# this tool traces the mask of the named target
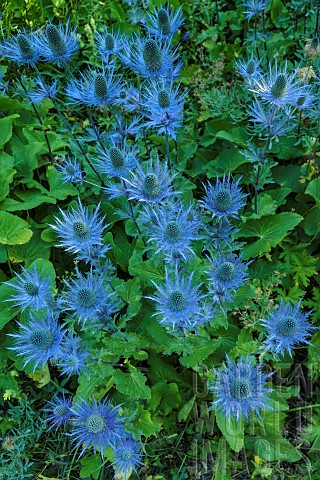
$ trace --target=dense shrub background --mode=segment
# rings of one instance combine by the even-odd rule
[[[63,429],[49,431],[45,409],[55,394],[72,395],[75,401],[109,398],[113,405],[122,404],[120,414],[126,420],[127,430],[143,443],[144,466],[136,465],[141,479],[319,478],[320,404],[318,381],[320,372],[320,332],[311,330],[310,345],[302,343],[281,355],[265,349],[266,330],[262,323],[284,301],[300,307],[304,315],[312,310],[309,321],[319,326],[319,232],[320,210],[319,152],[319,81],[318,2],[272,0],[268,2],[172,1],[169,8],[181,8],[185,20],[172,39],[183,65],[175,84],[181,83],[181,94],[185,92],[182,128],[177,128],[177,138],[161,135],[154,128],[128,135],[128,144],[137,149],[140,165],[146,165],[150,154],[165,166],[170,151],[174,189],[186,206],[197,206],[195,219],[203,224],[200,236],[190,243],[195,254],[179,265],[180,271],[206,294],[205,324],[197,329],[171,332],[154,317],[156,286],[164,283],[166,271],[174,272],[172,257],[165,265],[163,248],[159,255],[143,219],[144,206],[138,200],[127,201],[124,196],[112,199],[85,159],[96,165],[98,144],[118,128],[114,112],[100,107],[88,109],[69,104],[65,92],[66,84],[90,66],[94,72],[101,64],[94,42],[94,35],[107,27],[126,35],[146,33],[141,23],[145,14],[161,7],[161,2],[14,0],[2,2],[0,23],[2,42],[24,29],[45,31],[46,22],[76,25],[81,48],[65,69],[50,63],[38,63],[39,70],[49,84],[56,80],[60,90],[55,100],[44,99],[33,108],[26,94],[34,91],[36,74],[31,67],[16,64],[4,56],[1,61],[0,132],[0,281],[0,297],[1,357],[0,368],[1,479],[94,479],[113,478],[111,447],[105,452],[105,461],[89,447],[81,458]],[[52,226],[65,213],[77,208],[80,200],[92,213],[98,206],[105,217],[104,244],[111,246],[98,267],[105,273],[110,295],[119,302],[109,323],[100,329],[89,319],[83,324],[62,309],[63,321],[80,336],[89,353],[86,369],[78,375],[64,375],[56,360],[36,370],[12,349],[19,322],[27,324],[31,313],[7,302],[14,291],[15,273],[32,272],[35,265],[42,279],[48,275],[55,291],[67,291],[66,282],[77,281],[77,269],[86,274],[89,265],[57,245],[60,239]],[[259,95],[239,74],[239,61],[247,64],[252,55],[268,79],[269,64],[304,79],[311,89],[308,109],[281,109],[289,129],[264,133],[252,120],[250,108]],[[226,353],[234,362],[248,356],[270,376],[269,410],[239,421],[211,408],[214,397],[210,388],[226,359]],[[216,223],[207,208],[199,208],[209,181],[215,186],[218,178],[238,182],[245,199],[231,221],[235,232],[227,238],[224,225],[218,236]],[[235,292],[219,293],[207,273],[218,255],[231,252],[247,263],[247,280],[240,279]],[[67,157],[80,160],[85,181],[65,184],[62,170]],[[145,82],[116,60],[116,75],[122,74],[127,87]],[[267,6],[249,20],[251,7]],[[293,105],[298,84],[288,89]],[[36,322],[43,320],[44,312],[35,312]],[[127,119],[134,117],[117,106]],[[110,178],[102,175],[109,186]]]

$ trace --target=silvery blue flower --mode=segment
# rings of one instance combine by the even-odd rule
[[[146,18],[143,22],[148,34],[157,38],[162,39],[171,38],[179,29],[184,21],[182,13],[182,5],[176,11],[170,10],[168,5],[167,7],[158,9],[154,9],[154,13],[148,13]]]
[[[69,252],[74,253],[83,252],[95,245],[100,245],[103,243],[102,238],[104,227],[103,225],[104,217],[99,217],[99,211],[100,205],[98,205],[94,212],[90,213],[87,207],[84,207],[79,199],[77,208],[72,208],[70,212],[65,212],[60,209],[62,216],[62,220],[56,217],[55,216],[56,225],[49,224],[56,232],[61,241],[57,246],[63,247]]]
[[[177,58],[177,53],[175,49],[173,52],[170,41],[158,41],[152,38],[143,39],[137,35],[135,35],[125,41],[123,51],[119,52],[119,57],[125,65],[141,76],[149,78],[154,77],[156,78],[163,77],[170,79],[177,76],[181,67],[181,63],[179,62],[175,65]]]
[[[48,62],[56,63],[59,68],[70,60],[73,55],[79,50],[79,42],[75,32],[76,32],[76,28],[72,30],[69,25],[69,20],[64,27],[60,21],[58,27],[57,27],[50,22],[47,25],[45,31],[37,40],[39,49],[43,58]]]
[[[260,165],[264,164],[267,160],[267,156],[265,154],[265,148],[261,148],[256,146],[256,145],[251,142],[247,142],[247,148],[244,150],[240,150],[242,151],[238,152],[245,156],[246,160],[253,163]]]
[[[247,195],[243,193],[241,187],[239,186],[240,178],[235,182],[231,179],[230,180],[230,173],[227,178],[224,174],[222,181],[217,177],[216,183],[213,185],[209,182],[207,186],[204,185],[206,195],[200,202],[204,209],[209,211],[213,216],[219,219],[223,217],[225,218],[230,217],[236,218],[239,214],[239,210],[246,204],[245,199]]]
[[[58,82],[56,79],[51,85],[47,85],[42,78],[43,77],[38,76],[36,79],[36,84],[37,82],[38,88],[34,90],[33,90],[27,94],[28,97],[32,102],[37,103],[41,102],[44,98],[48,98],[51,99],[55,98],[58,92]]]
[[[268,5],[270,1],[271,0],[248,0],[244,2],[243,1],[241,5],[246,8],[245,12],[247,20],[250,21],[252,17],[256,16],[261,12],[265,10]]]
[[[157,303],[156,312],[152,315],[159,317],[159,323],[170,328],[171,332],[177,329],[178,333],[182,333],[185,329],[188,333],[192,330],[196,331],[198,327],[211,320],[206,314],[207,312],[202,301],[205,297],[200,291],[201,285],[192,286],[194,272],[188,275],[187,280],[179,271],[176,263],[175,271],[171,275],[166,267],[165,272],[165,282],[159,285],[153,282],[157,290],[156,294],[146,297]]]
[[[204,224],[204,237],[206,240],[205,249],[209,250],[214,246],[218,253],[221,249],[223,242],[231,249],[233,240],[232,236],[240,230],[236,228],[224,217],[219,218],[221,219],[216,219],[213,225]]]
[[[97,269],[101,263],[101,260],[105,258],[106,257],[106,253],[111,249],[111,245],[109,244],[102,244],[98,245],[93,245],[84,249],[80,251],[76,254],[75,259],[79,261],[81,260],[84,261]]]
[[[179,86],[174,86],[172,81],[156,80],[151,80],[149,84],[145,86],[142,102],[143,114],[146,119],[144,125],[148,128],[155,128],[158,135],[168,134],[176,140],[176,131],[182,124],[183,109],[186,93],[180,95]]]
[[[76,278],[72,278],[68,281],[64,280],[68,290],[65,292],[66,308],[71,311],[74,318],[79,322],[84,324],[87,320],[94,321],[98,320],[99,316],[99,312],[104,306],[114,295],[114,293],[109,293],[104,284],[104,276],[96,273],[95,274],[92,270],[85,275],[82,275],[78,270]]]
[[[235,292],[247,279],[246,269],[250,262],[242,262],[241,255],[237,257],[237,256],[230,254],[226,256],[219,254],[213,259],[209,258],[210,268],[206,273],[208,273],[210,285],[209,290],[214,296],[215,301],[224,300],[228,301],[232,299],[232,294],[229,292]]]
[[[8,282],[2,282],[8,285],[16,291],[6,301],[12,302],[12,304],[19,307],[23,311],[28,308],[31,308],[37,310],[47,307],[50,299],[53,293],[52,287],[50,285],[50,277],[45,277],[41,279],[35,262],[32,270],[28,270],[21,266],[22,272],[21,274],[16,273],[16,283]]]
[[[75,442],[75,448],[82,446],[82,450],[79,456],[82,456],[86,449],[93,445],[94,453],[98,450],[104,459],[104,452],[106,448],[113,445],[121,439],[127,437],[123,425],[124,419],[120,417],[118,412],[120,405],[112,407],[110,402],[106,399],[99,402],[94,398],[91,403],[81,398],[81,402],[75,403],[72,409],[72,418],[71,416],[72,425],[71,432],[66,435],[71,436],[72,441]]]
[[[40,58],[40,51],[37,40],[37,36],[33,33],[27,34],[24,29],[23,33],[19,33],[10,40],[7,40],[0,44],[0,55],[7,58],[12,61],[16,62],[20,65],[25,64],[34,67],[36,63]]]
[[[288,69],[287,61],[281,69],[276,62],[273,68],[269,63],[269,73],[254,79],[254,83],[251,85],[250,90],[258,95],[261,99],[279,107],[284,107],[287,105],[293,105],[299,97],[303,96],[305,91],[305,86],[302,84],[297,76],[296,72],[289,74],[287,70]]]
[[[137,200],[141,202],[158,203],[174,194],[172,183],[175,176],[175,174],[171,174],[168,169],[166,163],[161,163],[158,156],[156,160],[152,159],[146,163],[145,169],[140,163],[129,179],[123,178],[126,185],[129,200]]]
[[[51,401],[46,401],[48,407],[43,409],[47,414],[46,421],[51,423],[49,429],[54,428],[58,429],[59,427],[64,426],[69,422],[71,414],[72,397],[70,396],[66,397],[63,393],[61,398],[55,393]]]
[[[97,32],[95,35],[95,39],[99,55],[102,61],[107,65],[110,63],[110,56],[115,54],[120,51],[123,47],[123,42],[122,37],[119,32],[116,33],[112,31],[106,30],[102,33]]]
[[[299,110],[307,110],[311,109],[314,105],[315,101],[315,97],[312,95],[312,91],[310,87],[311,86],[306,86],[304,91],[302,95],[296,99],[293,103],[293,106]]]
[[[117,145],[112,141],[110,141],[110,145],[103,148],[100,146],[97,147],[97,154],[95,162],[99,172],[108,176],[109,177],[117,177],[119,178],[127,176],[128,172],[134,170],[138,163],[138,152],[137,147],[130,147],[129,144],[125,143]]]
[[[141,90],[136,88],[131,84],[130,83],[129,87],[121,92],[118,103],[125,108],[125,110],[135,113],[139,112],[141,108],[142,99]]]
[[[244,359],[241,357],[238,363],[234,362],[227,356],[227,365],[224,363],[222,370],[214,370],[216,377],[215,381],[209,383],[209,390],[213,393],[215,398],[211,405],[225,416],[229,420],[235,417],[237,421],[242,417],[248,420],[251,413],[255,413],[260,419],[261,415],[261,410],[273,410],[268,404],[268,394],[274,390],[266,387],[267,380],[274,372],[267,374],[262,372],[261,365],[254,365],[252,358],[248,357]]]
[[[114,68],[109,68],[107,71],[104,67],[100,72],[90,68],[85,73],[81,73],[81,78],[78,80],[72,79],[66,87],[66,94],[69,99],[69,104],[84,105],[88,105],[94,107],[107,107],[117,102],[123,88],[121,81],[114,76]]]
[[[292,120],[293,116],[291,110],[287,108],[281,110],[270,104],[263,104],[259,101],[255,101],[252,105],[249,105],[248,110],[251,117],[251,121],[257,125],[257,126],[265,136],[277,138],[289,132],[292,128]]]
[[[142,447],[141,443],[136,440],[132,437],[128,437],[118,441],[114,447],[113,447],[115,459],[111,464],[115,468],[115,477],[121,477],[125,480],[129,479],[129,478],[133,470],[136,474],[138,473],[136,467],[143,464],[140,459],[142,458],[143,454],[140,453]]]
[[[19,334],[7,334],[14,338],[14,346],[8,348],[14,351],[19,356],[25,357],[24,366],[30,363],[33,363],[33,372],[39,367],[43,369],[48,361],[57,359],[60,352],[61,343],[65,333],[58,324],[57,318],[50,310],[44,320],[35,319],[31,314],[29,322],[25,325],[17,322],[20,328]]]
[[[144,10],[141,8],[135,5],[128,11],[128,20],[129,20],[131,24],[136,25],[143,23],[145,16]]]
[[[198,232],[201,227],[201,221],[195,221],[193,205],[186,207],[181,202],[177,201],[172,205],[157,205],[157,208],[152,209],[152,214],[153,220],[149,227],[148,232],[149,235],[148,242],[155,242],[157,250],[156,254],[161,253],[167,261],[172,262],[181,259],[185,260],[195,254],[190,244],[194,240],[199,239]]]
[[[56,170],[60,173],[62,182],[66,184],[73,183],[78,184],[82,184],[84,179],[84,173],[82,169],[81,164],[76,157],[66,157],[63,163],[56,166]]]
[[[277,354],[284,355],[287,350],[291,358],[294,347],[300,344],[306,344],[311,345],[311,343],[306,339],[311,336],[311,332],[317,328],[310,323],[309,318],[312,312],[303,313],[300,309],[301,299],[296,306],[292,306],[289,302],[285,304],[282,298],[279,307],[279,308],[272,311],[261,323],[265,328],[267,332],[267,337],[264,342],[267,350],[271,351]]]
[[[256,60],[253,55],[252,53],[250,57],[246,60],[248,61],[240,60],[236,60],[236,64],[237,66],[238,72],[244,79],[247,83],[251,85],[254,79],[258,79],[261,75],[261,71],[260,64],[262,60]]]
[[[81,338],[78,337],[69,332],[69,334],[64,338],[60,349],[59,358],[57,362],[57,366],[61,369],[61,374],[67,375],[68,378],[72,375],[78,375],[85,371],[86,367],[85,362],[86,358],[88,358],[89,354],[86,349],[82,342]]]

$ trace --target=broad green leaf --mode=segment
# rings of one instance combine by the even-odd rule
[[[94,480],[98,480],[98,479],[100,475],[100,470],[102,465],[102,461],[100,453],[95,455],[92,455],[88,457],[86,457],[80,460],[80,462],[82,466],[80,470],[80,478],[83,479],[88,479],[92,476]]]
[[[285,238],[289,231],[291,230],[303,220],[303,216],[290,212],[286,212],[275,215],[271,215],[263,217],[259,219],[249,219],[246,223],[241,225],[239,232],[235,234],[235,238],[251,238],[258,237],[258,239],[247,245],[243,249],[243,255],[244,261],[270,251],[272,247],[274,247],[280,243],[283,238]]]
[[[69,196],[78,196],[79,194],[78,190],[72,185],[68,183],[63,183],[63,178],[55,168],[50,165],[47,170],[47,176],[49,184],[50,190],[50,195],[55,198],[59,200],[65,200]]]
[[[22,245],[15,245],[10,247],[9,252],[10,256],[10,260],[16,263],[25,262],[25,265],[28,265],[39,258],[49,260],[50,254],[50,245],[40,239],[40,232],[38,229],[34,231],[30,240],[26,244]]]
[[[179,410],[178,414],[178,418],[179,422],[186,421],[188,417],[188,416],[192,409],[195,401],[196,399],[196,395],[194,395],[190,400],[185,403],[184,403],[183,407]]]
[[[5,199],[8,194],[10,190],[9,186],[13,179],[13,177],[16,171],[13,167],[14,161],[13,157],[2,151],[0,154],[0,202]]]
[[[289,441],[280,436],[261,436],[251,437],[247,436],[245,442],[246,446],[251,450],[254,450],[256,455],[263,459],[267,461],[296,462],[302,458],[302,456],[298,450],[291,445]]]
[[[316,201],[319,206],[320,206],[320,177],[313,179],[309,184],[305,192],[307,194],[311,195]]]
[[[33,170],[38,167],[38,155],[42,148],[42,144],[37,142],[35,143],[30,143],[28,144],[20,143],[12,145],[12,151],[14,159],[14,166],[17,171],[17,176],[22,177],[22,181],[26,183],[32,179],[33,175]]]
[[[137,418],[133,423],[134,426],[137,431],[137,432],[141,432],[144,436],[149,437],[156,434],[160,429],[161,431],[161,427],[159,424],[152,420],[150,411],[144,409],[142,405],[139,405],[137,409],[137,413],[138,417]]]
[[[315,205],[306,216],[304,222],[304,229],[307,234],[307,235],[312,236],[316,235],[318,233],[320,226],[320,206]]]
[[[37,383],[38,388],[41,388],[48,384],[51,380],[50,373],[48,366],[48,364],[46,364],[43,370],[37,370],[33,373],[27,375]]]
[[[118,391],[127,395],[131,398],[136,399],[151,399],[151,391],[149,387],[145,385],[147,378],[136,368],[132,366],[129,366],[129,373],[125,373],[118,369],[114,371],[114,381]]]
[[[151,397],[148,403],[149,408],[153,411],[158,410],[163,411],[164,415],[168,415],[173,409],[177,409],[181,402],[181,397],[179,391],[178,385],[174,383],[169,383],[162,381],[157,383],[151,387]]]
[[[32,233],[29,223],[17,216],[4,211],[0,211],[0,243],[10,245],[18,245],[26,243],[31,239]]]
[[[152,280],[155,282],[163,281],[163,271],[161,267],[157,266],[153,260],[147,260],[143,262],[136,262],[137,258],[137,255],[133,254],[129,261],[129,271],[130,275],[138,277],[144,280],[147,284],[153,285]]]
[[[242,450],[244,443],[244,421],[241,416],[237,421],[234,416],[229,419],[224,415],[218,411],[216,413],[216,418],[217,424],[227,442],[234,451],[239,452]]]
[[[11,212],[16,211],[29,210],[37,207],[42,204],[47,203],[54,204],[56,203],[56,199],[50,196],[44,195],[37,190],[31,189],[27,191],[22,191],[16,190],[12,193],[16,196],[22,200],[21,202],[10,198],[5,199],[0,205],[0,209]]]
[[[137,314],[141,307],[141,299],[142,295],[140,285],[140,279],[136,277],[136,278],[128,280],[121,285],[117,290],[122,299],[123,299],[128,303],[127,314],[129,318],[130,318]]]
[[[19,117],[19,115],[17,114],[13,114],[13,115],[5,117],[0,119],[0,148],[11,139],[12,135],[12,123],[13,119]]]

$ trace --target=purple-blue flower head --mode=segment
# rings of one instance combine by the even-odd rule
[[[170,39],[179,29],[184,21],[182,13],[182,5],[176,11],[170,10],[169,5],[165,8],[155,9],[153,13],[148,13],[146,18],[143,22],[148,34],[162,40],[163,39]]]
[[[39,367],[43,369],[49,360],[55,360],[59,356],[62,339],[65,333],[59,325],[56,317],[53,313],[49,311],[46,318],[42,320],[35,319],[31,314],[29,322],[25,325],[17,322],[20,328],[19,334],[7,334],[14,338],[14,346],[9,348],[15,352],[19,356],[25,357],[24,366],[30,363],[33,363],[33,372]]]
[[[281,299],[279,308],[269,313],[268,317],[261,322],[267,332],[267,337],[264,342],[267,350],[283,356],[287,351],[292,359],[293,348],[301,344],[312,344],[307,340],[311,335],[312,331],[318,327],[313,326],[309,320],[311,313],[311,311],[304,313],[300,310],[301,299],[295,307],[289,303],[284,303],[283,299]]]
[[[134,170],[138,163],[138,151],[136,147],[131,147],[126,143],[118,145],[111,141],[109,147],[102,148],[101,146],[97,146],[97,156],[95,162],[100,173],[108,176],[109,177],[116,177],[118,178],[125,177],[129,172]]]
[[[248,21],[250,21],[252,17],[256,17],[259,13],[264,11],[268,5],[269,1],[271,0],[248,0],[240,4],[245,8],[246,8],[245,12],[244,12]]]
[[[203,302],[205,295],[201,294],[200,290],[201,284],[193,286],[193,272],[189,274],[187,280],[179,271],[176,263],[175,271],[170,274],[167,268],[165,271],[165,279],[164,283],[159,285],[153,282],[157,290],[156,294],[146,297],[156,302],[156,312],[152,315],[159,317],[159,323],[170,328],[173,333],[176,329],[180,333],[193,331],[211,319],[207,317]]]
[[[113,445],[121,439],[127,437],[123,425],[124,419],[120,417],[118,412],[120,405],[113,407],[107,399],[99,402],[94,398],[91,403],[82,399],[80,403],[75,403],[72,409],[72,427],[71,432],[67,433],[75,444],[75,448],[82,446],[82,450],[80,456],[93,444],[94,454],[98,449],[103,459],[104,457],[104,452],[106,448]]]
[[[84,177],[85,175],[82,169],[81,164],[76,157],[71,158],[67,156],[62,164],[56,166],[57,171],[60,173],[62,182],[66,184],[70,183],[81,184],[83,183]]]
[[[292,128],[292,113],[287,109],[279,109],[273,105],[269,104],[263,104],[259,101],[255,101],[252,105],[248,107],[248,111],[251,117],[251,121],[256,124],[257,128],[268,138],[277,138],[289,132]]]
[[[123,51],[119,52],[119,57],[126,66],[130,68],[136,73],[144,77],[150,78],[154,77],[155,78],[164,77],[170,79],[175,78],[179,73],[182,64],[179,62],[175,64],[178,56],[176,50],[172,51],[172,49],[170,41],[161,41],[151,38],[143,39],[137,35],[135,35],[125,41]]]
[[[47,25],[44,33],[37,39],[40,52],[42,57],[48,62],[56,63],[59,68],[71,60],[71,57],[76,54],[79,48],[79,42],[75,32],[76,32],[76,28],[72,30],[71,29],[68,21],[64,27],[60,21],[58,28],[50,22]]]
[[[227,366],[225,363],[222,369],[217,371],[215,369],[216,380],[209,383],[209,390],[213,393],[215,398],[212,405],[229,420],[235,417],[237,421],[242,417],[249,419],[250,414],[254,413],[261,418],[261,410],[269,410],[273,409],[268,405],[268,393],[272,393],[272,389],[266,387],[267,380],[273,373],[263,373],[260,365],[254,365],[252,358],[248,357],[244,359],[241,357],[238,363],[234,362],[227,356]]]
[[[237,218],[239,214],[239,210],[246,204],[245,199],[247,195],[243,193],[241,187],[239,186],[240,178],[235,182],[230,179],[230,173],[227,178],[225,175],[221,181],[218,177],[214,185],[208,183],[208,186],[204,186],[206,193],[205,197],[200,202],[205,210],[209,210],[213,217],[219,218],[226,217],[224,218],[230,217]]]
[[[56,79],[51,85],[47,85],[42,78],[43,77],[38,76],[36,79],[36,83],[38,86],[38,88],[28,93],[28,97],[32,102],[37,103],[41,102],[44,98],[48,98],[51,99],[55,98],[58,92],[58,82]]]
[[[36,63],[40,58],[40,51],[38,43],[36,34],[32,33],[28,34],[24,30],[23,33],[19,33],[10,40],[7,40],[0,44],[0,55],[12,61],[16,62],[20,65],[25,64],[34,67]]]
[[[99,311],[114,297],[114,292],[109,293],[104,283],[104,276],[96,273],[95,274],[92,270],[85,275],[82,275],[79,271],[76,278],[72,278],[68,281],[64,281],[67,287],[65,294],[67,309],[68,310],[72,311],[72,315],[79,323],[84,323],[88,320],[93,321],[97,321],[99,317]]]
[[[247,61],[237,60],[236,61],[238,72],[250,86],[251,86],[254,79],[259,79],[259,78],[261,74],[261,70],[260,66],[261,60],[256,60],[252,54],[248,59]]]
[[[97,71],[89,68],[86,72],[81,74],[81,78],[78,80],[72,79],[66,88],[66,94],[69,99],[69,104],[82,105],[86,105],[94,107],[105,107],[117,103],[123,87],[121,80],[114,75],[114,68],[104,69]]]
[[[11,282],[2,282],[16,291],[14,292],[7,301],[12,302],[13,306],[18,306],[23,311],[28,308],[38,310],[47,307],[48,303],[52,297],[53,291],[50,285],[50,277],[45,277],[41,279],[35,262],[32,270],[28,270],[22,267],[22,273],[20,274],[16,273],[16,279],[15,283]]]
[[[42,410],[47,413],[46,421],[52,424],[49,428],[49,430],[52,428],[58,429],[59,427],[64,426],[69,422],[71,414],[72,397],[70,396],[66,397],[63,393],[62,397],[60,397],[55,393],[51,401],[47,401],[48,407]]]
[[[79,261],[81,260],[93,266],[97,269],[101,264],[101,260],[105,258],[106,257],[106,253],[111,249],[111,245],[109,244],[103,244],[99,245],[92,245],[92,246],[82,250],[76,254],[75,259]]]
[[[144,454],[140,454],[142,447],[141,443],[132,437],[128,437],[120,440],[113,447],[115,459],[111,464],[115,468],[115,477],[123,477],[124,480],[128,480],[133,470],[137,475],[137,467],[144,464],[140,461]]]
[[[123,42],[122,37],[119,32],[116,33],[111,31],[106,30],[102,33],[97,32],[95,35],[95,39],[97,46],[98,52],[101,59],[106,65],[110,64],[110,56],[115,54],[120,51],[123,47]]]
[[[55,216],[56,223],[55,225],[49,224],[56,232],[60,240],[59,246],[64,248],[71,253],[76,253],[85,251],[95,245],[100,245],[103,243],[102,238],[104,228],[103,223],[104,217],[99,217],[99,204],[93,213],[89,213],[88,208],[83,206],[79,198],[77,209],[72,207],[71,212],[65,212],[60,209],[62,216],[62,220],[56,217]]]
[[[85,365],[85,361],[89,354],[86,349],[82,342],[81,338],[78,337],[69,332],[69,333],[64,339],[61,346],[60,351],[59,358],[57,362],[57,366],[61,369],[61,373],[69,377],[72,375],[78,375],[83,372],[85,372],[86,367]]]
[[[209,274],[210,288],[214,291],[215,289],[219,290],[227,290],[236,291],[244,282],[247,278],[246,270],[248,265],[251,262],[242,262],[241,255],[238,257],[231,254],[227,256],[219,254],[213,259],[209,258],[210,264],[210,270],[206,272]]]

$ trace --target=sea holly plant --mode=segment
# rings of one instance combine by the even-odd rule
[[[118,479],[167,475],[168,452],[162,456],[162,440],[183,463],[170,465],[170,478],[203,476],[188,463],[194,452],[190,436],[205,434],[200,428],[210,428],[215,464],[225,464],[224,478],[233,478],[229,466],[237,462],[234,453],[245,452],[249,476],[285,476],[277,470],[279,462],[300,462],[299,436],[304,426],[291,430],[291,413],[317,406],[319,401],[308,398],[296,383],[296,363],[306,369],[311,358],[317,372],[319,360],[315,348],[319,343],[316,306],[319,293],[317,277],[319,218],[318,170],[319,116],[318,30],[319,8],[313,20],[305,18],[306,42],[294,58],[291,33],[276,56],[273,29],[289,20],[284,2],[252,1],[238,3],[233,10],[223,2],[211,2],[206,13],[204,5],[155,5],[128,0],[108,4],[108,20],[94,7],[89,26],[76,5],[77,16],[40,18],[7,32],[0,46],[3,65],[0,80],[0,151],[0,291],[3,352],[0,375],[1,403],[6,407],[11,397],[18,404],[25,390],[35,401],[44,427],[44,455],[54,455],[51,430],[64,449],[65,463],[60,471],[42,458],[29,467],[28,476],[44,475],[54,478],[104,478],[107,465]],[[228,44],[229,26],[247,34],[245,46]],[[204,118],[197,107],[210,100],[216,111]],[[203,422],[197,413],[208,408],[216,422]],[[12,419],[6,415],[0,425],[3,432],[11,432]],[[214,12],[217,24],[205,24],[210,12]],[[201,381],[207,386],[201,395],[195,386]],[[216,478],[220,470],[206,462]],[[201,446],[201,459],[207,450]]]

